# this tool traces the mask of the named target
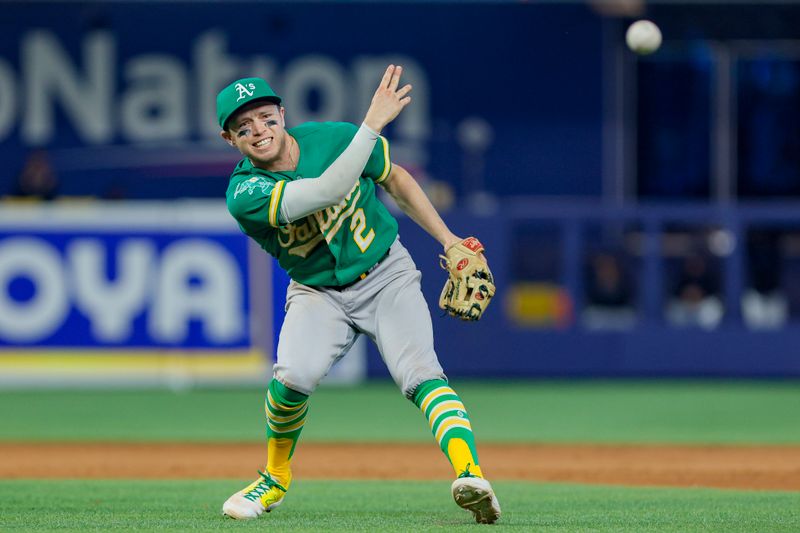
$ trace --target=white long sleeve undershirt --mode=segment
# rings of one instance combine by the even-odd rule
[[[284,187],[282,202],[279,215],[279,222],[283,224],[295,221],[319,210],[340,203],[353,188],[365,167],[379,135],[365,124],[362,124],[349,145],[329,167],[318,178],[303,179],[287,182]]]

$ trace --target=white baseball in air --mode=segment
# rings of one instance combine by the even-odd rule
[[[637,54],[644,55],[649,54],[657,50],[660,46],[662,42],[662,35],[660,30],[656,24],[649,20],[638,20],[630,25],[626,33],[626,42],[628,47]]]

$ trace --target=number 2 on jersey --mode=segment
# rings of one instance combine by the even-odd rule
[[[363,253],[368,249],[374,239],[375,235],[374,229],[370,229],[365,236],[364,234],[366,227],[366,217],[363,208],[359,208],[353,214],[350,225],[350,229],[353,233],[353,239],[354,241]]]

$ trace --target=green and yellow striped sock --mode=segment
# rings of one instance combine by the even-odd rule
[[[457,475],[465,473],[478,477],[483,477],[480,467],[474,439],[468,414],[457,393],[443,380],[430,380],[419,385],[414,394],[412,400],[422,411],[428,421],[434,436],[453,467]]]
[[[308,409],[308,396],[288,388],[273,378],[269,386],[265,402],[265,407],[267,418],[267,429],[268,453],[266,469],[269,474],[281,482],[287,488],[291,481],[290,462],[303,427]]]

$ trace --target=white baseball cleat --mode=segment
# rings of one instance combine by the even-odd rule
[[[258,472],[262,476],[244,489],[233,494],[223,505],[222,511],[224,516],[236,519],[251,519],[258,518],[264,511],[269,512],[282,503],[287,489],[281,485],[267,473]],[[290,483],[286,483],[287,488]]]
[[[499,502],[488,480],[482,478],[471,476],[467,471],[466,475],[463,474],[453,482],[451,489],[455,502],[461,507],[472,512],[475,517],[477,523],[491,524],[499,519],[501,512]]]

